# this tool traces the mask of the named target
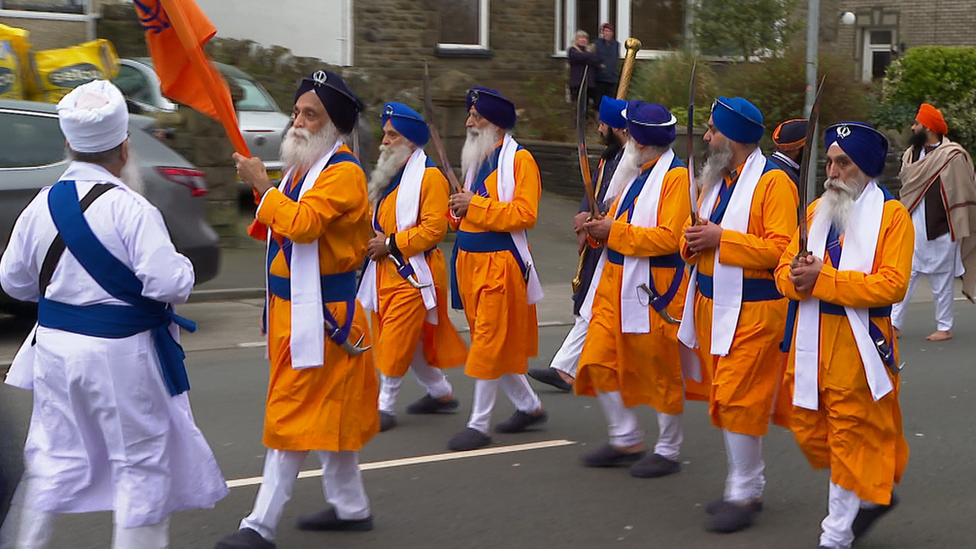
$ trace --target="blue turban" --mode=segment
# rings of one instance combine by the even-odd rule
[[[758,144],[764,134],[763,117],[758,108],[744,98],[733,98],[719,97],[713,105],[711,113],[713,124],[723,135],[736,142],[747,144]]]
[[[511,130],[515,125],[517,116],[514,103],[503,96],[496,90],[480,86],[476,86],[468,90],[466,98],[466,108],[468,112],[473,105],[476,111],[483,117],[493,124],[505,130]]]
[[[359,114],[365,108],[358,98],[352,93],[338,74],[324,70],[320,70],[302,80],[294,98],[296,103],[300,97],[309,91],[314,91],[326,110],[330,118],[341,133],[348,134],[355,128]]]
[[[675,141],[677,120],[671,112],[662,105],[634,100],[627,104],[626,112],[627,128],[631,137],[642,145],[664,147],[670,146]]]
[[[825,145],[828,150],[833,144],[837,144],[866,175],[873,178],[880,176],[883,172],[888,151],[889,143],[886,137],[869,124],[858,122],[843,122],[829,127],[826,131],[825,138]]]
[[[627,127],[627,122],[622,113],[627,108],[627,101],[622,99],[618,100],[604,95],[601,101],[599,111],[599,120],[612,128],[619,129],[623,129]]]
[[[404,137],[418,146],[423,147],[429,139],[430,135],[429,127],[421,115],[409,107],[400,103],[390,102],[385,105],[381,117],[381,123],[384,127],[389,120],[394,129]]]

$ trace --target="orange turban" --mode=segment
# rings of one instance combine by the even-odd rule
[[[940,135],[945,135],[948,131],[948,127],[940,111],[930,104],[926,103],[922,103],[918,112],[916,119],[926,128]]]

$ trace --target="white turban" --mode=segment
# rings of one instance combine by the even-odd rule
[[[124,96],[116,86],[110,82],[102,80],[96,80],[77,87],[65,96],[57,105],[60,126],[72,150],[79,153],[97,153],[114,149],[127,139],[129,118]]]

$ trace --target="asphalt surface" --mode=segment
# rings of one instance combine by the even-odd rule
[[[629,477],[624,469],[594,470],[579,466],[579,457],[606,441],[606,425],[595,400],[536,386],[551,419],[541,429],[524,434],[495,436],[491,450],[511,452],[463,457],[446,449],[447,440],[465,425],[474,385],[458,368],[448,373],[462,406],[456,415],[408,416],[401,409],[423,394],[414,381],[406,381],[399,401],[398,428],[378,435],[360,454],[376,527],[369,533],[304,533],[293,527],[297,516],[324,507],[319,477],[301,478],[279,526],[279,548],[332,547],[418,548],[423,547],[490,548],[598,547],[751,548],[816,548],[820,522],[826,510],[827,473],[812,471],[787,431],[773,426],[765,440],[767,484],[765,509],[752,528],[732,535],[706,533],[703,505],[721,494],[726,468],[720,432],[709,425],[704,403],[687,404],[681,474],[651,481]],[[973,352],[976,307],[957,302],[955,340],[933,344],[923,338],[934,329],[930,299],[925,288],[919,290],[901,341],[904,431],[912,452],[903,483],[897,489],[903,502],[857,547],[867,549],[975,547],[969,499],[976,489],[973,472],[976,449]],[[179,513],[172,518],[172,548],[210,548],[218,538],[234,531],[252,504],[265,453],[260,438],[268,370],[258,331],[262,302],[255,299],[213,301],[206,300],[181,307],[180,313],[199,322],[198,333],[184,335],[194,414],[233,489],[215,509]],[[572,322],[568,282],[575,270],[575,241],[569,229],[574,203],[546,194],[538,227],[529,235],[547,295],[540,307],[540,356],[530,366],[546,366]],[[110,547],[111,517],[108,513],[62,516],[56,525],[53,548]],[[201,291],[261,286],[260,247],[232,250],[225,255],[224,272]],[[31,394],[4,386],[0,390],[0,416],[20,441],[25,434]],[[0,317],[0,365],[9,362],[30,325],[27,321]],[[638,411],[650,440],[657,434],[653,410]],[[501,421],[514,411],[505,397],[499,396],[493,420]],[[540,449],[520,449],[518,445],[540,443]],[[315,470],[317,465],[311,457],[304,469]],[[421,463],[390,461],[417,457]],[[464,327],[463,317],[454,317],[457,326]]]

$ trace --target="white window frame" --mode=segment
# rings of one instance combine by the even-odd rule
[[[570,40],[574,39],[577,28],[578,20],[575,0],[555,0],[555,18],[554,49],[552,57],[563,58],[567,57],[567,50],[571,44]],[[617,10],[616,21],[612,23],[615,29],[615,38],[621,45],[620,58],[626,54],[623,45],[630,36],[631,24],[631,0],[600,0],[599,9],[600,21],[608,21],[611,2],[616,2]],[[637,59],[658,59],[672,55],[675,52],[668,50],[653,50],[643,49],[638,52]],[[688,35],[688,18],[690,14],[689,6],[685,5],[685,24],[682,30],[684,34]],[[559,23],[565,11],[565,21],[561,29]]]
[[[489,27],[490,0],[479,0],[479,39],[477,44],[466,44],[438,42],[436,46],[439,51],[459,52],[470,51],[489,51]]]

